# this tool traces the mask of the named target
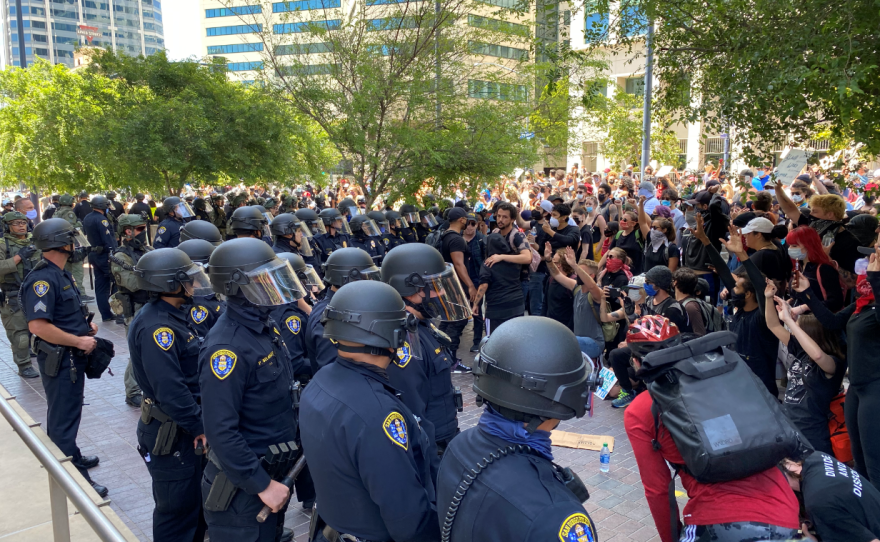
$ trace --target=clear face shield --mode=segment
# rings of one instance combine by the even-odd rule
[[[298,276],[301,282],[306,288],[312,292],[317,292],[324,288],[323,282],[317,272],[312,265],[307,264],[305,270],[298,272]]]
[[[380,231],[379,227],[375,221],[371,219],[369,219],[361,224],[361,228],[364,233],[368,236],[372,236],[376,237],[380,236],[382,232]]]
[[[189,296],[207,296],[213,293],[209,278],[202,265],[194,262],[191,267],[185,271],[185,279],[181,280],[184,289]]]
[[[257,306],[276,306],[294,302],[305,296],[305,289],[293,269],[287,261],[276,258],[251,271],[234,273],[232,279],[237,284],[247,300]]]
[[[312,247],[311,243],[309,239],[303,235],[299,244],[298,252],[305,257],[310,257],[314,256],[314,251]],[[296,234],[293,238],[296,239]],[[298,232],[302,230],[296,230]]]
[[[421,219],[422,225],[428,228],[436,228],[439,224],[438,222],[432,213],[426,213]]]
[[[420,223],[420,218],[418,212],[413,212],[411,213],[407,213],[401,214],[401,227],[407,228],[411,225]]]
[[[343,209],[343,214],[348,213],[352,217],[359,215],[366,215],[366,209],[363,209],[357,206],[350,206]]]
[[[73,232],[72,231],[70,236],[74,246],[74,249],[81,248],[86,248],[91,247],[90,243],[86,237],[82,232],[80,228],[75,228]]]
[[[297,229],[301,231],[304,238],[311,239],[315,236],[305,221],[300,221]]]
[[[344,217],[335,218],[331,226],[339,232],[344,233],[348,235],[352,235],[352,232],[350,228],[349,224]]]
[[[321,219],[318,220],[309,224],[310,231],[312,231],[314,235],[324,234],[328,233],[327,232],[326,228]]]
[[[174,213],[179,217],[183,219],[191,219],[195,217],[195,213],[188,203],[184,201],[180,201],[174,209]]]
[[[469,319],[471,312],[469,300],[460,282],[452,264],[447,264],[446,268],[442,273],[424,276],[415,274],[406,280],[408,284],[419,287],[419,292],[423,297],[420,305],[416,307],[426,318],[437,318],[442,321],[457,321]]]

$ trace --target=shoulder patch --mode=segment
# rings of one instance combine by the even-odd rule
[[[200,324],[204,322],[208,315],[208,312],[206,308],[202,306],[193,306],[190,311],[190,317],[196,324]]]
[[[106,226],[105,227],[109,226],[109,224],[107,220],[105,219],[101,221],[102,225]]]
[[[174,335],[172,329],[165,327],[160,327],[153,334],[154,340],[159,347],[166,351],[168,351],[173,346],[174,340]]]
[[[408,436],[405,421],[402,415],[397,412],[391,412],[385,419],[383,423],[383,429],[388,438],[393,442],[406,450],[408,449]]]
[[[160,227],[157,232],[158,235],[164,234],[167,230],[167,228],[163,226],[164,227]]]
[[[223,380],[231,374],[236,364],[237,358],[236,354],[228,350],[218,350],[211,356],[210,361],[212,371],[218,379]]]
[[[33,286],[34,291],[39,297],[43,297],[49,290],[50,286],[47,281],[36,281]]]
[[[285,320],[285,324],[292,334],[296,335],[300,332],[301,328],[301,319],[297,316],[290,316]]]
[[[390,243],[390,239],[386,238],[384,238],[383,241],[386,246],[388,246]]]
[[[406,367],[412,359],[412,349],[409,343],[405,341],[403,346],[397,349],[396,356],[397,359],[391,359],[395,364],[401,368]]]
[[[560,528],[559,535],[560,542],[593,542],[596,540],[590,518],[584,513],[575,513],[566,518]]]

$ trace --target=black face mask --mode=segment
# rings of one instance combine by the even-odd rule
[[[603,193],[599,193],[598,196],[598,200],[601,202],[603,202],[607,199],[607,195]]]
[[[738,309],[742,309],[746,303],[746,295],[738,293],[731,292],[729,298],[730,302],[732,303],[734,307]]]

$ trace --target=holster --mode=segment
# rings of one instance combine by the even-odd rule
[[[55,346],[43,340],[39,340],[37,343],[37,349],[47,354],[44,364],[44,374],[50,377],[56,377],[58,374],[60,369],[60,365],[64,358],[66,348],[62,346]]]
[[[132,300],[130,295],[120,292],[119,298],[122,305],[122,314],[126,321],[130,321],[134,314],[134,309]]]
[[[454,402],[457,412],[463,412],[463,397],[462,392],[460,387],[454,387],[453,398]]]
[[[213,451],[209,451],[208,455],[208,459],[217,467],[218,471],[214,479],[207,498],[204,504],[205,510],[212,512],[222,512],[227,510],[238,488],[232,484],[222,469],[217,461]]]
[[[151,453],[157,456],[167,455],[171,453],[180,427],[168,416],[155,405],[151,399],[145,398],[141,406],[141,421],[148,425],[154,419],[160,422],[161,425],[157,434],[156,441]]]

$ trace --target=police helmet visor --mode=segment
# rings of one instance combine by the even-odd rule
[[[326,227],[320,218],[316,221],[308,223],[308,226],[314,235],[325,234],[327,233]]]
[[[374,220],[370,219],[362,222],[361,225],[361,230],[368,236],[380,236],[382,232],[380,230],[378,226]]]
[[[314,292],[320,291],[324,286],[323,282],[317,272],[311,264],[307,264],[305,270],[298,273],[301,283],[311,291]]]
[[[189,204],[185,201],[181,201],[174,207],[173,211],[177,216],[184,219],[189,218],[193,218],[195,215],[195,213]]]
[[[458,321],[468,319],[471,315],[469,299],[459,280],[452,264],[447,264],[446,268],[442,273],[430,275],[421,275],[415,274],[407,280],[412,284],[420,288],[421,292],[427,296],[423,301],[423,308],[427,309],[429,314],[423,316],[430,318],[437,318],[442,321]]]
[[[393,226],[397,228],[399,229],[402,228],[409,228],[410,224],[408,220],[403,216],[402,216],[396,221],[396,225]]]
[[[340,209],[341,213],[344,214],[348,213],[352,217],[358,215],[366,215],[366,209],[361,208],[355,205],[350,205]]]
[[[338,217],[331,223],[331,227],[348,235],[352,235],[352,232],[348,223],[345,217]]]
[[[409,213],[401,214],[401,223],[402,227],[409,227],[410,224],[415,224],[420,223],[420,218],[418,212],[413,212]]]
[[[299,250],[298,251],[301,256],[306,257],[314,257],[314,252],[310,240],[303,235],[302,241],[299,246]]]
[[[182,281],[184,288],[188,295],[193,296],[207,296],[213,293],[209,278],[203,266],[197,263],[193,263],[191,267],[185,271],[186,276],[186,280]]]
[[[245,279],[244,284],[239,284],[239,288],[248,301],[259,306],[276,306],[294,302],[305,296],[305,290],[293,269],[287,261],[276,258],[253,270],[244,273]]]
[[[303,237],[307,239],[311,239],[315,236],[312,231],[306,223],[305,221],[300,221],[298,229],[302,231]]]
[[[71,232],[71,238],[73,242],[74,248],[81,248],[92,247],[86,236],[82,232],[80,228],[75,228],[74,232]]]
[[[421,219],[421,223],[425,226],[429,228],[433,228],[438,226],[438,222],[435,217],[432,213],[426,213]]]
[[[424,360],[423,352],[419,338],[419,332],[416,325],[407,325],[403,344],[397,348],[396,355],[399,361],[399,366],[403,367],[413,359],[420,360]]]

